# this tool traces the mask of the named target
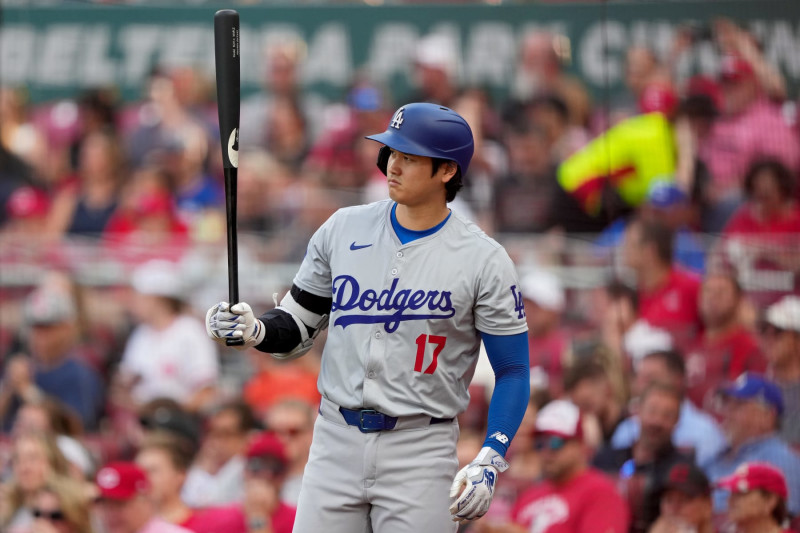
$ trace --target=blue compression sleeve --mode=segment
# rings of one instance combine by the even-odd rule
[[[494,372],[496,381],[489,408],[487,430],[487,434],[483,446],[488,446],[504,456],[520,424],[528,406],[530,395],[530,369],[527,333],[504,336],[500,336],[481,333],[488,357]]]

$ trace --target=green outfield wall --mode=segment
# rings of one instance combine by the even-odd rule
[[[762,40],[766,57],[785,74],[794,97],[800,88],[800,0],[704,1],[550,5],[470,5],[356,6],[242,7],[242,89],[245,94],[258,90],[264,73],[264,50],[269,43],[287,39],[301,39],[307,51],[302,77],[307,88],[330,98],[340,98],[357,72],[361,71],[386,85],[397,100],[410,89],[410,67],[416,41],[433,32],[444,34],[461,54],[458,69],[462,84],[484,86],[498,99],[505,98],[513,78],[520,41],[526,33],[548,28],[569,37],[569,69],[583,79],[596,98],[612,97],[620,89],[625,49],[633,43],[645,43],[662,52],[668,48],[677,27],[691,20],[703,24],[717,16],[726,16],[750,28]],[[70,96],[89,86],[116,86],[126,101],[140,97],[145,77],[154,66],[193,65],[213,74],[213,13],[222,6],[172,6],[165,4],[141,6],[4,7],[0,24],[0,81],[6,85],[27,87],[34,103]],[[683,74],[716,71],[719,57],[711,42],[699,42],[679,66]]]

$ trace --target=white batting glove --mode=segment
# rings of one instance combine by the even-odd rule
[[[491,503],[498,472],[503,472],[508,469],[509,465],[501,455],[491,448],[483,447],[477,456],[471,463],[460,470],[455,477],[450,490],[450,498],[458,497],[449,508],[452,520],[462,523],[480,518],[487,512]]]
[[[242,349],[258,345],[264,340],[265,332],[264,324],[256,318],[251,308],[247,303],[241,302],[232,306],[227,302],[220,302],[209,309],[206,316],[206,329],[209,337],[222,345],[226,345],[226,339],[242,339],[245,343],[234,347]]]

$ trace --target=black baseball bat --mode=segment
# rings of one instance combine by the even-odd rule
[[[226,203],[228,278],[229,301],[231,305],[239,302],[237,225],[237,185],[240,106],[240,25],[238,12],[228,9],[216,11],[214,19],[215,57],[217,96],[219,126],[223,163]],[[243,339],[227,339],[226,344],[230,346],[243,344]]]

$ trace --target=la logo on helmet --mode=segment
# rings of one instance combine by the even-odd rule
[[[396,113],[393,118],[391,123],[390,126],[396,129],[400,129],[400,127],[404,121],[403,116],[403,114],[404,108],[400,108]]]

